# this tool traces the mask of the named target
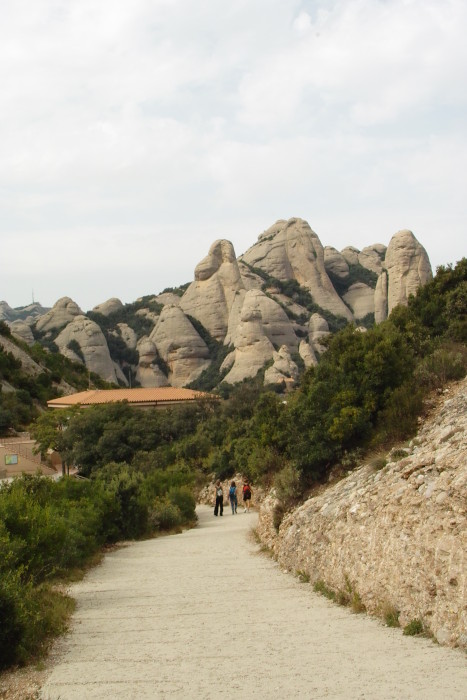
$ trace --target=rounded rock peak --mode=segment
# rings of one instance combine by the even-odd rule
[[[223,239],[219,239],[212,244],[208,254],[195,268],[195,280],[200,281],[207,280],[220,268],[223,263],[233,263],[236,259],[235,253],[233,245],[230,241]]]
[[[113,297],[104,302],[97,305],[91,310],[94,312],[99,313],[102,315],[107,316],[114,312],[119,310],[123,308],[123,304],[120,299]]]

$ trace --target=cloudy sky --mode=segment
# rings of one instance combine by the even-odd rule
[[[238,256],[254,243],[258,235],[278,219],[305,218],[325,245],[362,247],[378,241],[387,244],[395,231],[409,227],[426,248],[433,266],[456,261],[467,254],[465,228],[467,153],[467,3],[463,0],[229,0],[1,0],[0,13],[0,297],[13,306],[27,305],[33,299],[49,306],[66,294],[86,310],[115,295],[125,302],[192,280],[195,266],[218,237],[231,240]]]

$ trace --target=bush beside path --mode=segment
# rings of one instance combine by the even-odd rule
[[[256,513],[232,515],[225,508],[223,517],[214,518],[210,507],[198,507],[199,527],[177,535],[134,543],[108,554],[103,562],[70,590],[78,602],[70,633],[56,645],[50,659],[48,677],[41,690],[43,700],[184,698],[208,700],[212,698],[277,698],[399,700],[448,698],[455,700],[467,697],[467,663],[461,651],[438,647],[427,639],[404,637],[400,630],[385,628],[376,620],[336,606],[311,591],[311,586],[280,570],[276,562],[261,554],[250,533],[257,521]]]

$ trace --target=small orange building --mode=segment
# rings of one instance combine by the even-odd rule
[[[219,397],[208,393],[183,388],[169,387],[153,388],[114,389],[102,390],[89,390],[54,399],[47,402],[48,408],[69,408],[73,406],[80,406],[84,407],[125,401],[134,406],[140,407],[167,408],[175,405],[190,404],[200,400],[214,399],[219,401]]]

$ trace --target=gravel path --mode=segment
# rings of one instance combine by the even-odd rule
[[[215,519],[210,508],[199,507],[200,526],[183,534],[135,543],[107,555],[104,562],[71,590],[78,604],[70,634],[58,644],[52,656],[52,668],[40,696],[48,700],[179,698],[191,700],[206,700],[217,698],[305,699],[428,700],[465,700],[467,696],[467,665],[464,653],[437,646],[429,640],[404,637],[399,629],[384,628],[378,621],[333,605],[289,574],[283,573],[271,559],[258,553],[258,547],[247,534],[256,523],[256,513],[223,516]]]

